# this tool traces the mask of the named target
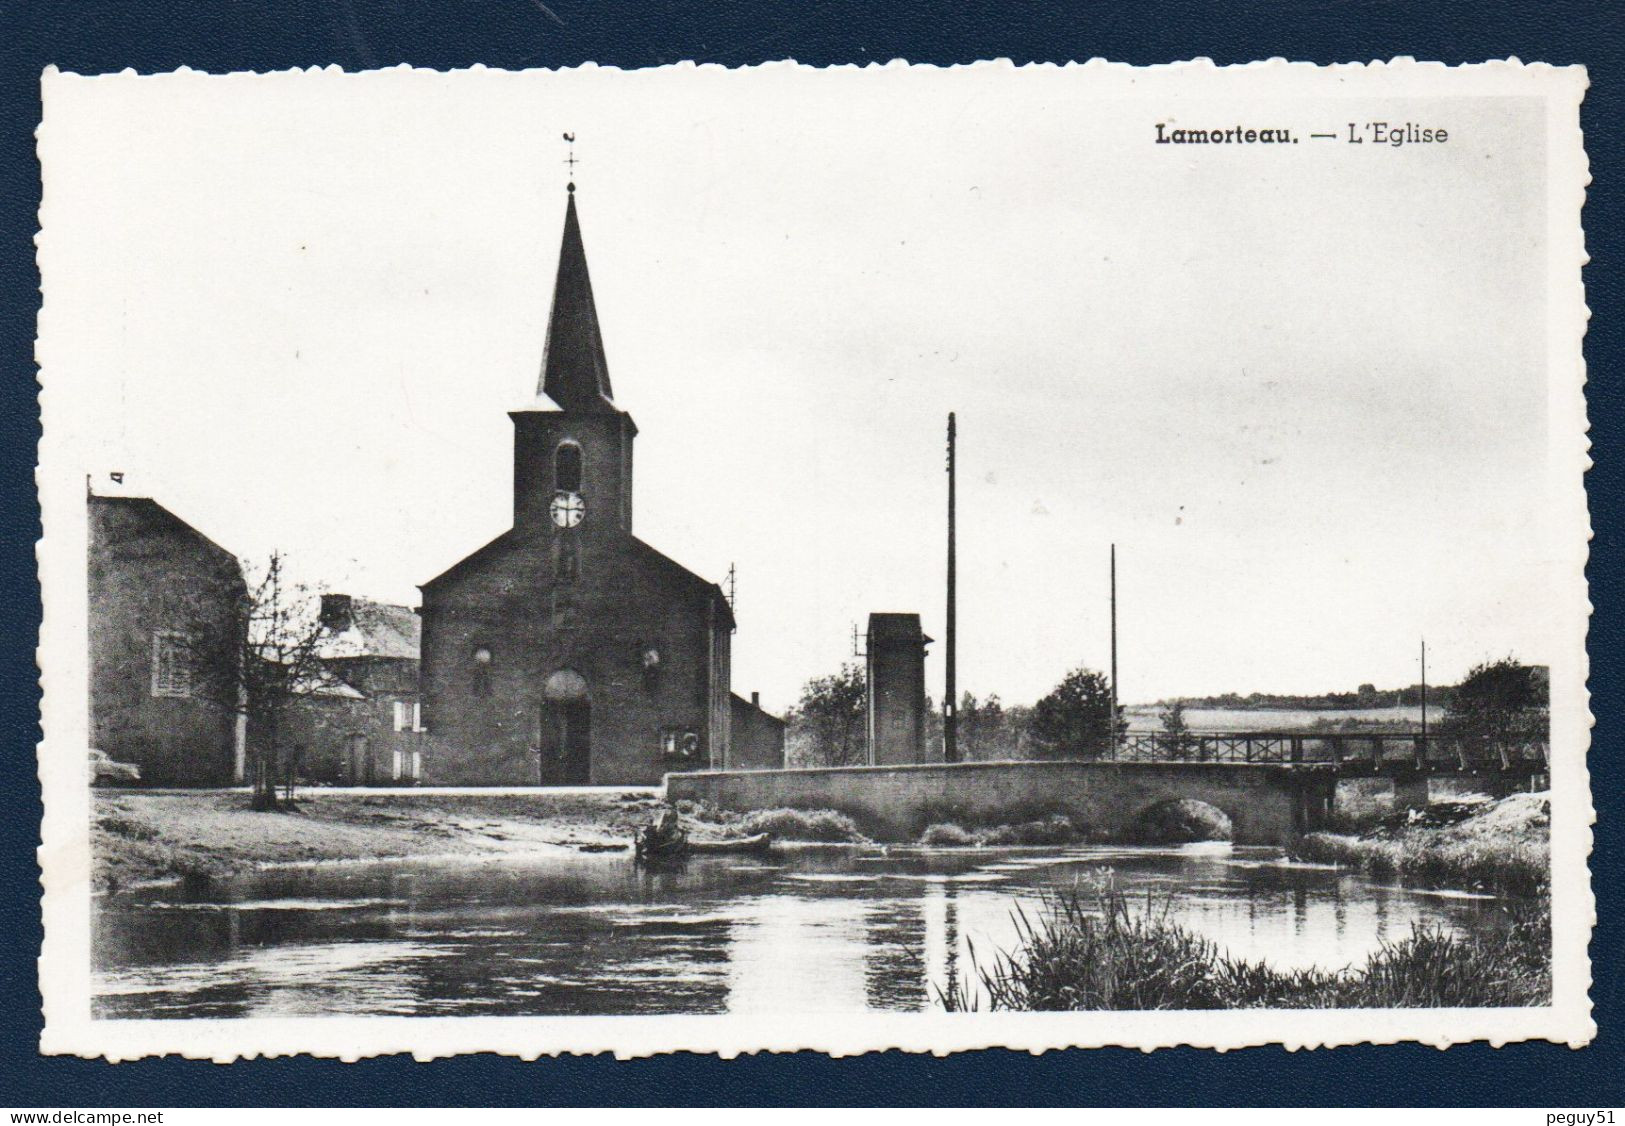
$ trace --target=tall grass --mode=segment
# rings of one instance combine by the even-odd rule
[[[922,832],[919,843],[929,847],[1024,846],[1067,845],[1086,839],[1086,833],[1065,814],[1055,813],[1042,818],[1011,824],[967,828],[955,822],[940,822],[931,824]]]
[[[834,843],[867,843],[867,839],[849,815],[828,809],[810,810],[777,808],[754,811],[729,824],[728,833],[734,836],[750,836],[766,832],[781,840]]]
[[[971,947],[971,972],[979,986],[956,979],[937,991],[941,1005],[953,1012],[981,1007],[1014,1011],[1392,1007],[1493,1007],[1549,1004],[1551,991],[1549,906],[1517,912],[1504,935],[1461,939],[1430,928],[1416,927],[1408,938],[1385,944],[1361,967],[1288,971],[1225,956],[1215,944],[1168,919],[1169,904],[1131,902],[1104,873],[1089,889],[1077,885],[1048,894],[1039,919],[1016,907],[1017,944],[1013,952],[998,951],[986,965]]]
[[[1311,833],[1301,837],[1292,850],[1297,859],[1350,866],[1384,879],[1402,879],[1410,882],[1489,889],[1520,896],[1538,896],[1549,882],[1550,854],[1549,844],[1501,838],[1444,839],[1430,834],[1408,834],[1392,838],[1347,836],[1328,833]]]

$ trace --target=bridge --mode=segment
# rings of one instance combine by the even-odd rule
[[[970,826],[1014,824],[1061,812],[1098,839],[1129,840],[1147,809],[1171,800],[1194,799],[1221,809],[1231,820],[1235,844],[1284,845],[1303,833],[1328,827],[1341,778],[1392,778],[1396,805],[1426,805],[1429,777],[1464,774],[1459,748],[1416,736],[1313,732],[1130,734],[1121,740],[1115,759],[996,762],[667,774],[664,785],[668,801],[687,799],[741,812],[770,808],[832,809],[848,814],[869,835],[883,841],[913,842],[928,824],[951,821]],[[1503,793],[1545,766],[1521,756],[1509,771],[1468,769]]]
[[[1546,771],[1547,749],[1545,742],[1527,741],[1488,746],[1434,734],[1342,731],[1331,729],[1249,731],[1245,732],[1191,732],[1174,734],[1158,731],[1130,731],[1120,736],[1118,746],[1105,757],[1119,762],[1207,762],[1333,765],[1344,776],[1373,775],[1403,776],[1415,772],[1470,772],[1495,771],[1523,777]]]

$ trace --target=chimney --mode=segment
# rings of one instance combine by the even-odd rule
[[[760,695],[758,691],[752,691],[750,695],[750,701],[753,707],[760,709]]]
[[[350,623],[352,611],[352,596],[345,594],[325,594],[321,595],[319,618],[321,626],[335,632],[342,632]]]

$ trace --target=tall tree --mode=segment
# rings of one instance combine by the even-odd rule
[[[1185,716],[1185,703],[1177,699],[1164,708],[1160,715],[1160,721],[1163,729],[1160,741],[1164,750],[1176,758],[1183,758],[1187,754],[1191,744],[1189,724]]]
[[[1113,717],[1109,682],[1102,673],[1078,667],[1066,674],[1061,683],[1034,706],[1028,728],[1033,748],[1038,757],[1052,759],[1075,758],[1098,758],[1111,748],[1114,718],[1120,729],[1122,725],[1122,709]]]
[[[787,717],[788,757],[793,764],[806,766],[839,766],[860,765],[865,762],[866,683],[864,668],[854,663],[845,663],[836,674],[810,679],[804,687],[800,700]]]
[[[1464,758],[1473,753],[1484,759],[1494,755],[1505,770],[1528,750],[1542,751],[1549,739],[1549,681],[1544,668],[1525,665],[1510,656],[1475,666],[1455,690],[1453,702],[1443,725],[1445,735],[1458,741]]]

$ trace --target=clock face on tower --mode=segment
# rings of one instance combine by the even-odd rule
[[[551,518],[557,527],[564,528],[572,528],[580,524],[585,514],[585,501],[578,493],[567,491],[558,491],[550,503]]]

